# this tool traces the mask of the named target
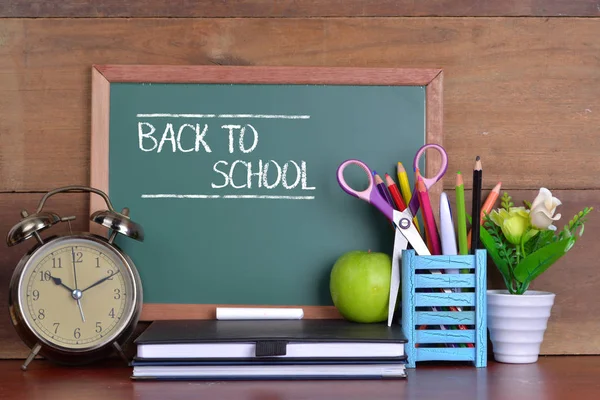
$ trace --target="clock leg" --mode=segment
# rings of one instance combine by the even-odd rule
[[[115,341],[114,343],[113,341],[113,346],[119,355],[125,362],[128,366],[130,362],[130,361],[127,357],[119,344]]]
[[[37,344],[32,348],[32,350],[27,358],[21,367],[22,370],[25,371],[27,370],[27,367],[32,360],[33,360],[40,350],[41,349],[41,345],[39,343],[35,343]]]

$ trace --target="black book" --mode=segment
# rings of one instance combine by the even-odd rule
[[[174,320],[154,321],[135,341],[138,361],[151,360],[193,360],[208,361],[243,360],[247,361],[305,360],[316,362],[326,360],[340,360],[401,361],[405,359],[404,345],[407,341],[399,324],[388,327],[386,323],[366,324],[355,323],[340,319],[305,319],[301,320]]]

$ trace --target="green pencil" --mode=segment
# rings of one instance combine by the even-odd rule
[[[467,233],[466,220],[466,214],[463,179],[462,174],[458,170],[456,180],[456,196],[457,218],[457,238],[459,246],[459,255],[467,255],[468,253]]]

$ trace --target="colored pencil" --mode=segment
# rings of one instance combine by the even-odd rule
[[[411,202],[412,194],[408,178],[406,171],[401,162],[397,162],[397,174],[399,182],[401,193],[404,201],[407,206]],[[414,215],[413,221],[414,225],[421,234],[419,223],[416,215]]]
[[[480,157],[477,155],[473,171],[473,182],[472,205],[472,223],[471,227],[472,231],[471,252],[473,255],[479,247],[480,233],[480,225],[481,201],[482,179],[482,165]]]
[[[431,253],[433,250],[433,245],[431,239],[431,235],[429,231],[429,227],[425,222],[424,225],[424,233],[426,244]],[[417,182],[422,179],[421,178],[420,171],[418,168],[415,171],[415,182]],[[416,199],[420,205],[420,198],[417,188],[416,184],[415,187],[415,193],[413,199]],[[408,206],[410,210],[410,204],[406,205]],[[416,219],[417,214],[414,215],[415,219]],[[423,215],[423,211],[421,208],[421,212]]]
[[[388,189],[382,179],[376,172],[377,171],[373,171],[374,180],[377,187],[380,192],[380,193],[392,208],[395,208],[395,206],[392,198],[388,190]]]
[[[493,208],[498,198],[499,198],[501,186],[501,182],[499,182],[492,190],[488,195],[481,209],[480,218],[480,225],[483,225],[484,221],[485,213],[489,214]],[[469,230],[467,241],[469,245],[469,249],[470,249],[472,237],[472,230]]]
[[[456,220],[457,226],[457,239],[459,247],[459,255],[467,255],[469,251],[468,246],[467,238],[466,217],[466,210],[464,192],[464,186],[462,174],[459,170],[457,173],[455,190],[456,196],[456,211],[457,216]]]
[[[441,246],[436,223],[432,209],[429,196],[423,180],[419,177],[416,186],[419,198],[420,205],[422,212],[423,220],[431,242],[431,255],[441,255]]]
[[[404,201],[396,184],[387,172],[385,175],[385,180],[387,187],[396,207],[399,211],[403,211],[406,209],[406,205]]]

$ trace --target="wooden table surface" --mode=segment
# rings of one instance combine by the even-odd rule
[[[420,365],[414,370],[410,370],[406,380],[372,381],[216,381],[143,382],[130,380],[131,367],[110,363],[81,368],[58,367],[43,361],[34,361],[26,372],[20,370],[21,361],[15,360],[0,361],[0,399],[42,399],[47,400],[90,399],[116,400],[125,399],[204,399],[213,398],[221,400],[231,399],[272,400],[295,399],[423,399],[428,400],[443,399],[447,400],[490,399],[514,400],[521,399],[600,399],[600,356],[563,357],[541,357],[536,364],[513,365],[490,362],[487,368],[477,369],[467,365]]]

